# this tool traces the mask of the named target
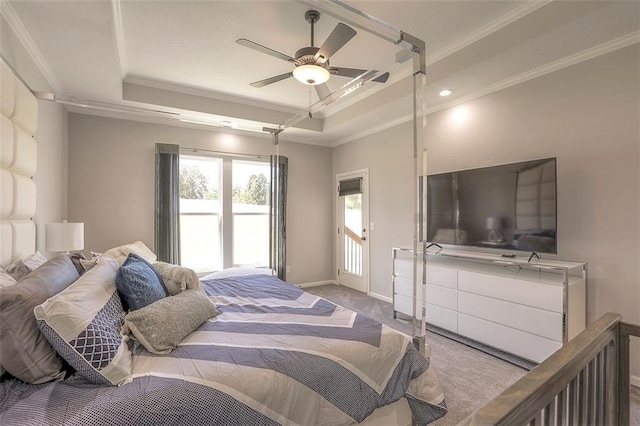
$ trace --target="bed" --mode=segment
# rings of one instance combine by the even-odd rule
[[[19,374],[34,380],[20,380],[4,375],[0,387],[0,425],[56,425],[261,424],[335,425],[362,422],[369,425],[411,424],[413,418],[422,426],[446,414],[446,406],[437,377],[426,358],[412,346],[410,338],[370,319],[309,294],[268,274],[225,273],[202,280],[203,296],[216,306],[220,313],[201,324],[166,355],[153,354],[120,330],[124,315],[114,282],[120,263],[107,253],[99,259],[104,263],[85,273],[64,254],[31,266],[26,276],[17,281],[2,272],[0,290],[0,374],[15,359],[34,357],[43,344],[48,347],[48,361],[58,365],[50,371],[37,371],[38,378],[27,367]],[[36,157],[37,101],[29,89],[0,61],[2,86],[1,108],[2,130],[0,163],[2,204],[0,211],[1,267],[20,262],[29,267],[36,253],[36,230],[45,227],[32,221],[36,211]],[[74,294],[77,311],[72,315],[87,316],[89,323],[70,331],[56,328],[56,318],[46,317],[45,306],[54,306],[54,301]],[[89,326],[108,331],[103,360],[91,361],[86,352],[78,359],[78,343],[88,335]],[[111,384],[100,375],[117,362],[123,360],[125,367]],[[30,343],[11,337],[31,322]],[[107,326],[96,321],[105,311],[113,317]],[[86,362],[71,367],[62,365],[60,355],[69,363]],[[168,324],[179,329],[183,322],[178,318]]]
[[[261,424],[338,425],[362,422],[374,413],[371,424],[375,424],[376,415],[386,416],[382,422],[412,420],[402,413],[408,405],[417,425],[427,424],[446,414],[446,405],[436,376],[427,359],[416,350],[408,337],[373,320],[303,291],[272,276],[264,274],[246,275],[202,280],[205,292],[215,302],[220,314],[204,323],[167,355],[154,355],[135,342],[131,342],[133,357],[130,382],[120,386],[94,385],[77,373],[64,380],[37,385],[29,385],[17,380],[5,380],[0,385],[0,421],[3,425],[24,424],[60,424],[77,425],[100,424],[136,425],[179,424]],[[375,409],[394,404],[401,413],[395,413],[388,408],[379,415]]]

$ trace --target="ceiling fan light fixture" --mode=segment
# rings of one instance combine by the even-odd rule
[[[295,67],[293,71],[293,76],[299,81],[304,84],[311,85],[315,85],[322,84],[329,80],[330,76],[329,71],[325,68],[321,66],[313,64],[306,64]]]

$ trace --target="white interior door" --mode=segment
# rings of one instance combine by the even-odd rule
[[[368,169],[336,175],[337,197],[337,260],[337,283],[365,293],[369,293],[369,246],[370,240],[369,231]]]

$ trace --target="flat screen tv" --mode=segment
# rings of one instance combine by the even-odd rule
[[[440,244],[545,253],[557,253],[557,239],[556,158],[547,158],[516,163],[430,175],[427,178],[427,241]]]

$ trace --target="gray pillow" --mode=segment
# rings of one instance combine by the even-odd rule
[[[204,293],[204,290],[196,272],[191,269],[177,265],[163,262],[157,262],[152,265],[158,272],[161,276],[169,295],[175,295],[188,289],[193,289]]]
[[[18,259],[18,260],[14,262],[5,269],[16,281],[19,281],[31,272],[29,268],[22,259]]]
[[[35,307],[66,288],[80,277],[71,261],[66,255],[61,255],[48,261],[15,285],[0,289],[0,361],[3,367],[15,377],[28,383],[38,384],[63,378],[62,363],[56,352],[44,336],[39,331],[33,311]]]
[[[219,313],[211,300],[204,294],[196,290],[187,290],[174,296],[169,296],[137,310],[133,311],[126,315],[122,331],[123,335],[130,332],[149,352],[156,354],[165,354],[171,352],[182,340],[210,318],[215,316]]]

